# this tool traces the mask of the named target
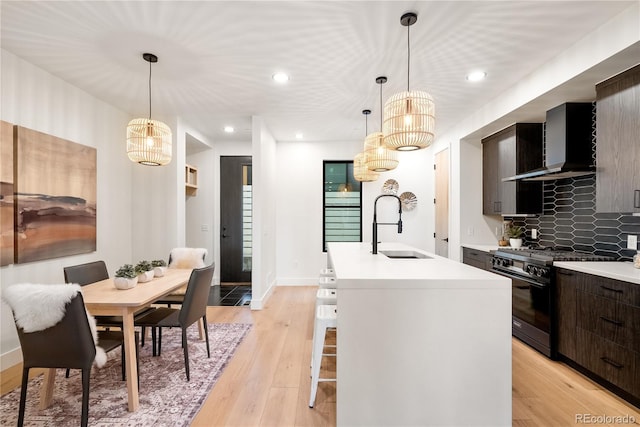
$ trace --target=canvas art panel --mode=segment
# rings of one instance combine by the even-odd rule
[[[16,214],[15,235],[16,263],[23,263],[96,251],[96,149],[37,131],[18,126],[16,130]]]
[[[13,124],[0,120],[0,266],[5,266],[13,263],[14,259],[14,163],[13,158],[14,136],[14,128]]]

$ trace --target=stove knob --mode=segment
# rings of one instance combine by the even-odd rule
[[[540,271],[540,277],[548,277],[550,272],[549,269],[545,268],[541,268]]]

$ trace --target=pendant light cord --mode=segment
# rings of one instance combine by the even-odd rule
[[[384,84],[381,80],[380,85],[380,132],[382,132],[383,118],[383,110],[382,105],[383,107],[382,96],[382,85]]]
[[[149,91],[149,120],[151,120],[151,68],[152,64],[150,60],[149,63],[149,81],[148,85]]]
[[[365,137],[368,136],[368,114],[365,113]]]
[[[407,25],[407,50],[408,54],[407,55],[408,59],[407,72],[407,92],[410,92],[409,80],[410,76],[410,58],[411,54],[410,45],[410,26],[412,25]]]

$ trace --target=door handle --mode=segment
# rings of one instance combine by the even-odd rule
[[[449,242],[449,238],[443,238],[445,239],[440,239],[445,242]]]
[[[229,236],[226,233],[226,227],[223,227],[222,236],[222,238],[226,238]]]

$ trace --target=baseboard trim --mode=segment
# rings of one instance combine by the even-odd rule
[[[3,371],[22,362],[23,361],[22,354],[20,347],[7,352],[0,355],[0,370]]]
[[[317,277],[304,277],[300,278],[278,278],[278,286],[317,286],[319,278]]]

